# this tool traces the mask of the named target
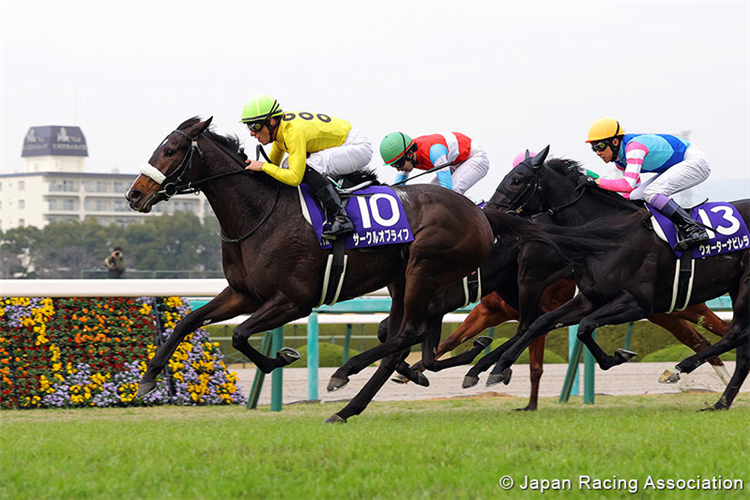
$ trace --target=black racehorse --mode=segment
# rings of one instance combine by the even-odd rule
[[[245,154],[239,153],[239,139],[217,134],[209,129],[210,121],[193,118],[183,123],[161,142],[126,194],[131,207],[140,212],[149,212],[153,206],[186,189],[197,188],[204,192],[221,226],[223,270],[229,285],[209,303],[185,316],[165,343],[157,350],[139,384],[138,397],[155,390],[156,379],[181,341],[196,328],[244,314],[253,313],[249,319],[234,329],[232,345],[266,373],[292,362],[300,356],[295,350],[284,348],[273,358],[266,357],[250,346],[248,340],[251,335],[278,327],[309,314],[319,302],[328,253],[322,250],[313,232],[302,215],[297,189],[279,183],[265,174],[255,174],[244,170]],[[327,421],[343,421],[352,414],[351,409],[369,401],[401,361],[404,349],[422,339],[427,319],[426,314],[431,299],[480,265],[490,253],[493,240],[492,229],[484,213],[465,197],[430,184],[394,188],[402,203],[415,238],[408,244],[391,245],[369,252],[347,250],[348,269],[339,298],[345,300],[388,286],[392,297],[389,329],[392,333],[384,343],[351,359],[367,359],[365,366],[377,359],[385,358],[372,378],[348,406]]]
[[[677,259],[668,244],[659,239],[650,227],[648,212],[644,210],[632,211],[631,204],[616,194],[588,186],[589,196],[607,197],[614,205],[622,205],[622,216],[600,218],[576,228],[546,228],[532,237],[537,240],[544,240],[566,258],[581,292],[560,308],[538,318],[524,331],[519,323],[519,338],[508,342],[488,381],[494,383],[504,380],[508,368],[534,339],[557,327],[579,323],[578,337],[589,349],[603,370],[630,360],[629,353],[618,352],[613,356],[607,355],[597,344],[591,334],[595,328],[608,324],[619,324],[639,320],[671,309]],[[677,367],[677,373],[689,373],[706,360],[734,348],[738,350],[736,369],[724,393],[712,409],[728,409],[750,370],[750,250],[746,250],[699,259],[695,263],[692,293],[688,304],[697,304],[729,292],[733,302],[733,320],[724,338],[711,347],[681,362]],[[509,173],[496,191],[495,202],[510,210],[555,213],[578,202],[584,196],[575,190],[582,173],[576,168],[565,168],[528,160]],[[732,202],[746,222],[750,220],[750,199]],[[498,217],[490,211],[488,217]]]
[[[554,307],[542,301],[543,293],[555,289],[557,304],[561,304],[573,297],[573,285],[566,286],[560,278],[567,280],[570,270],[564,259],[547,244],[525,237],[537,231],[537,224],[531,223],[528,217],[497,216],[496,241],[491,255],[480,268],[482,294],[496,293],[511,309],[510,319],[519,319],[522,332],[537,318]],[[459,355],[443,360],[436,360],[440,355],[469,337],[456,338],[449,346],[435,344],[440,339],[440,327],[443,315],[461,306],[467,301],[463,282],[458,282],[432,301],[428,315],[434,319],[428,323],[435,327],[423,342],[423,359],[409,369],[405,362],[396,369],[405,378],[426,386],[426,379],[412,374],[423,370],[436,371],[470,362],[491,342],[487,337],[478,339],[473,348]],[[620,213],[632,213],[638,210],[637,206],[628,202],[614,204],[610,197],[584,196],[580,200],[562,210],[550,210],[539,223],[566,225],[578,225],[591,218]],[[707,309],[704,304],[698,304],[683,312],[676,312],[672,315],[656,314],[648,319],[665,327],[681,341],[695,350],[711,345],[681,318],[713,327],[718,322],[723,324],[711,331],[722,335],[727,327],[709,311],[711,318],[703,318]],[[482,358],[468,373],[463,385],[469,387],[477,383],[479,373],[490,368],[505,350],[499,347],[495,355]],[[579,164],[570,160],[553,159],[549,162],[561,169],[579,169]],[[536,366],[532,368],[532,395],[541,375],[541,363],[537,352]],[[488,211],[502,206],[502,198],[496,193],[487,204]],[[539,165],[543,164],[548,150],[544,150],[533,159]],[[383,321],[379,329],[379,336],[386,337],[387,322]],[[536,409],[536,400],[533,396],[526,409]],[[475,328],[474,335],[483,329]],[[618,195],[615,201],[623,201]],[[507,375],[502,381],[509,382]],[[623,350],[620,355],[628,355]]]

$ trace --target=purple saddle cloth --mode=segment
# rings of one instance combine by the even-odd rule
[[[691,218],[713,229],[708,231],[710,239],[707,243],[692,248],[692,258],[703,258],[742,250],[750,247],[750,235],[745,221],[734,206],[726,202],[710,202],[698,206],[692,209]],[[673,223],[656,209],[647,203],[648,208],[659,225],[669,244],[673,248],[677,241],[677,230]],[[673,250],[678,258],[682,255],[681,251]]]
[[[406,243],[411,242],[414,238],[401,201],[391,188],[387,186],[372,186],[357,191],[346,201],[346,210],[354,225],[355,232],[346,236],[345,248],[350,249],[356,249],[382,245]],[[329,240],[322,238],[323,226],[325,222],[325,215],[313,198],[311,190],[307,184],[301,184],[300,188],[315,234],[323,249],[331,248],[332,244]]]

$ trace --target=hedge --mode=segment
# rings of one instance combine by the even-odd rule
[[[0,298],[0,408],[46,408],[175,404],[182,405],[198,405],[244,403],[245,399],[237,385],[237,375],[227,371],[218,343],[210,343],[207,331],[200,329],[188,336],[178,347],[169,362],[170,377],[161,376],[156,391],[140,401],[134,399],[139,380],[156,350],[157,318],[150,298]],[[175,325],[190,309],[179,297],[164,299],[159,319],[163,327],[162,339],[166,339],[172,332]]]

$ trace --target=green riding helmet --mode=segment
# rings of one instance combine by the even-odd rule
[[[262,121],[266,121],[271,118],[280,116],[284,113],[280,105],[277,100],[270,96],[265,94],[255,94],[245,103],[242,110],[241,123],[250,123]]]
[[[401,132],[393,132],[384,137],[380,146],[380,153],[385,165],[390,166],[395,162],[396,162],[413,146],[414,142],[409,136]]]

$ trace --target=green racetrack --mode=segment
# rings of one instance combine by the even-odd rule
[[[304,498],[540,498],[540,490],[520,490],[525,476],[547,481],[570,479],[572,489],[544,492],[544,498],[747,498],[750,481],[750,394],[741,393],[730,412],[696,412],[719,398],[717,393],[616,397],[599,395],[595,406],[583,406],[577,397],[564,406],[551,399],[541,399],[538,413],[514,412],[525,400],[490,393],[484,397],[412,402],[373,403],[364,414],[343,425],[323,425],[322,420],[342,407],[342,403],[285,406],[281,414],[241,407],[165,407],[110,409],[0,411],[0,498],[25,499],[79,498],[241,499]],[[744,480],[744,490],[643,490],[649,475],[655,480],[713,478]],[[639,483],[639,492],[634,496],[625,489],[579,490],[579,476],[589,476],[591,481],[624,479]],[[516,484],[509,490],[502,490],[498,481],[507,474]]]

